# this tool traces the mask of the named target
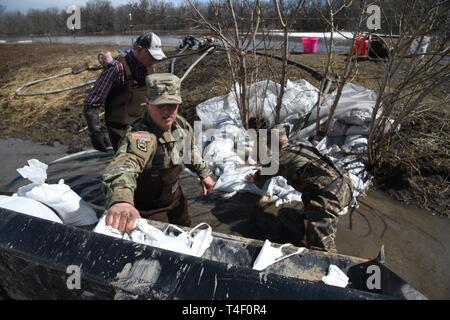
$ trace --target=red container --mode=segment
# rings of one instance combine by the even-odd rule
[[[353,55],[360,56],[366,56],[368,51],[369,40],[364,36],[358,36],[356,40],[355,45],[353,49]]]
[[[316,53],[319,39],[318,37],[312,37],[310,38],[302,38],[303,52],[304,53]]]

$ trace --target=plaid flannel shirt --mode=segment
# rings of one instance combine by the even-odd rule
[[[115,60],[101,73],[93,88],[86,97],[85,102],[86,108],[98,108],[104,104],[111,90],[123,86],[125,83],[125,73],[123,65],[119,61]],[[126,62],[130,68],[134,82],[135,81],[140,85],[145,85],[145,78],[147,74],[146,68],[137,61],[132,54],[131,50],[127,52],[125,58]]]

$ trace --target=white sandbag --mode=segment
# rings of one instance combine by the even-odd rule
[[[147,220],[141,218],[136,221],[135,228],[131,235],[119,232],[118,230],[106,225],[106,215],[104,215],[94,229],[94,232],[122,239],[156,247],[163,249],[198,257],[201,257],[209,247],[213,239],[211,227],[205,223],[201,223],[188,232],[174,225],[170,225],[163,231],[149,224]]]
[[[234,167],[238,165],[244,164],[244,160],[241,158],[233,151],[234,143],[231,139],[217,139],[210,144],[204,149],[203,159],[208,163],[210,168],[215,172],[222,173],[227,169],[225,168]]]
[[[265,80],[252,84],[249,88],[249,118],[259,118],[264,119],[269,126],[273,123],[274,119],[275,110],[277,102],[276,91],[279,90],[280,85],[270,80]]]
[[[253,147],[253,142],[245,130],[234,125],[226,124],[214,131],[214,135],[210,138],[211,142],[204,147],[203,158],[209,165],[212,171],[222,174],[227,167],[233,167],[244,164],[246,160],[254,163],[254,160],[247,158],[251,156],[251,151]]]
[[[313,107],[317,100],[318,94],[318,90],[312,85],[304,79],[293,81],[287,80],[284,94],[280,111],[280,121],[284,121],[284,119],[293,115],[304,117]],[[250,118],[260,116],[265,120],[268,126],[275,124],[275,119],[277,100],[277,94],[280,90],[280,84],[274,82],[269,80],[264,80],[251,85],[249,90],[250,94],[249,103]]]
[[[29,166],[25,166],[21,168],[16,169],[22,177],[27,179],[29,180],[36,185],[40,185],[44,183],[47,178],[47,174],[46,172],[49,166],[45,164],[36,159],[29,159],[28,162]]]
[[[341,121],[334,119],[333,119],[332,123],[331,123],[329,132],[327,136],[332,137],[347,135],[346,134],[348,128],[348,125],[345,123]]]
[[[355,174],[350,171],[349,173],[348,171],[348,175],[352,181],[355,187],[354,194],[355,197],[357,197],[364,193],[366,189],[367,190],[371,183],[371,179],[364,174]]]
[[[369,129],[370,128],[366,125],[361,126],[351,125],[353,126],[349,126],[345,134],[350,136],[351,135],[368,135]]]
[[[234,84],[235,92],[232,89],[229,94],[225,96],[215,97],[203,102],[196,107],[197,114],[201,121],[204,129],[217,128],[224,124],[233,124],[241,127],[242,124],[235,94],[239,94],[239,86]],[[280,119],[281,121],[290,116],[297,115],[304,116],[312,109],[317,100],[318,94],[318,90],[314,86],[304,79],[293,81],[287,81],[280,111]],[[263,117],[269,127],[275,123],[275,110],[277,102],[277,94],[280,90],[280,85],[270,80],[264,80],[253,84],[248,87],[249,97],[249,118]]]
[[[408,50],[408,54],[411,55],[419,55],[419,57],[423,57],[424,55],[427,51],[431,38],[428,36],[423,36],[421,37],[415,38],[412,42]]]
[[[286,254],[283,253],[283,248],[288,247],[293,245],[289,243],[284,244],[277,248],[277,247],[272,246],[272,244],[269,240],[265,240],[264,244],[259,253],[253,265],[252,269],[259,271],[263,270],[269,266],[282,260],[294,255],[300,254],[306,249],[302,247],[298,249],[294,252]]]
[[[22,187],[17,190],[17,195],[23,197],[29,198],[41,202],[46,205],[55,210],[58,215],[65,224],[77,226],[82,226],[94,224],[98,221],[95,211],[80,197],[61,179],[58,184],[49,184],[45,183],[47,176],[46,171],[48,166],[35,159],[28,160],[29,165],[16,170],[24,177],[32,181],[32,183]]]
[[[362,135],[354,135],[350,136],[347,136],[344,143],[347,145],[351,146],[353,150],[353,147],[362,146],[367,146],[368,142],[367,137],[366,137]]]
[[[365,170],[365,165],[363,161],[354,161],[356,162],[352,162],[345,165],[345,169],[348,171],[353,170],[357,172],[359,170]]]
[[[283,97],[283,102],[290,111],[291,109],[291,113],[298,113],[303,116],[310,112],[314,106],[317,102],[318,96],[318,89],[310,83],[304,79],[300,79],[292,81],[288,80],[287,79],[285,95]]]
[[[322,280],[325,284],[339,287],[344,288],[348,285],[349,279],[346,274],[335,265],[330,265],[329,268],[328,274],[322,278]]]
[[[59,218],[55,212],[43,204],[39,202],[32,199],[27,198],[18,196],[8,196],[0,195],[0,207],[22,213],[28,215],[59,223],[63,223],[61,219]]]
[[[253,183],[246,181],[245,177],[250,174],[254,174],[257,170],[251,167],[244,167],[242,168],[238,168],[236,169],[232,168],[229,170],[225,170],[216,182],[214,188],[215,191],[229,192],[242,192],[244,191],[260,195],[264,194],[262,190],[260,189]]]
[[[274,202],[275,200],[275,205],[279,206],[285,203],[289,203],[295,201],[302,202],[302,193],[296,190],[286,182],[288,181],[282,176],[277,176],[270,179],[266,181],[263,187],[264,194],[271,197]]]
[[[216,128],[224,124],[232,124],[236,125],[240,124],[240,120],[239,109],[238,109],[234,99],[232,96],[228,95],[229,96],[222,96],[214,97],[199,104],[196,108],[196,112],[202,123],[203,130],[206,130],[212,128]]]
[[[340,120],[349,125],[363,125],[368,122],[370,122],[371,117],[374,106],[377,99],[377,95],[374,91],[358,85],[350,83],[344,85],[341,95],[334,114],[335,118]],[[320,108],[320,118],[324,118],[328,115],[332,105],[336,96],[336,91],[334,91],[326,96]],[[314,109],[309,119],[310,122],[314,122],[317,118],[317,114]]]
[[[339,116],[342,121],[349,125],[363,126],[370,122],[371,118],[371,111],[369,110],[357,109],[356,108],[350,110]]]

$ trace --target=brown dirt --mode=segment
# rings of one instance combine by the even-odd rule
[[[450,113],[438,110],[433,112],[420,114],[413,118],[408,119],[401,130],[396,134],[386,152],[386,156],[375,171],[376,181],[379,187],[386,191],[392,196],[408,204],[416,204],[435,213],[450,216],[450,152],[447,145],[450,140]]]
[[[87,131],[79,132],[86,124],[82,112],[84,99],[90,87],[50,95],[29,97],[15,97],[15,90],[21,85],[33,80],[46,77],[68,71],[73,66],[85,63],[96,66],[98,52],[107,49],[115,53],[119,46],[24,44],[1,44],[0,49],[0,59],[4,62],[0,66],[0,105],[3,119],[0,123],[0,139],[14,137],[49,144],[60,143],[69,146],[69,152],[74,152],[91,147]],[[439,214],[450,216],[449,204],[450,194],[450,157],[446,143],[450,142],[449,113],[443,108],[428,111],[408,120],[397,135],[393,137],[387,155],[375,171],[376,176],[375,185],[389,193],[396,198],[425,208]],[[224,53],[216,52],[213,56],[202,60],[183,83],[182,92],[184,103],[180,113],[192,121],[195,117],[195,106],[206,99],[228,93],[231,82]],[[360,62],[351,82],[376,90],[381,76],[381,65],[371,62]],[[22,92],[45,90],[73,85],[89,79],[95,79],[101,71],[89,71],[80,74],[57,79],[25,89]],[[314,55],[292,55],[291,59],[302,62],[313,67],[321,69],[325,63],[325,57],[322,53]],[[260,71],[259,79],[268,79],[278,80],[280,63],[275,61],[271,67]],[[305,72],[293,67],[289,71],[288,78],[293,79],[304,78],[316,86],[318,82]],[[197,56],[178,61],[176,72],[179,76]],[[448,88],[440,88],[427,102],[439,102],[449,92]],[[339,70],[343,65],[345,56],[339,55],[333,67]],[[169,63],[165,62],[157,67],[158,72],[167,72]],[[169,55],[174,53],[174,48],[166,49]]]

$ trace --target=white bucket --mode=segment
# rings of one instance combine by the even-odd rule
[[[418,55],[422,58],[426,52],[430,42],[430,37],[428,36],[423,36],[417,38],[413,40],[408,51],[408,54],[414,55]]]

